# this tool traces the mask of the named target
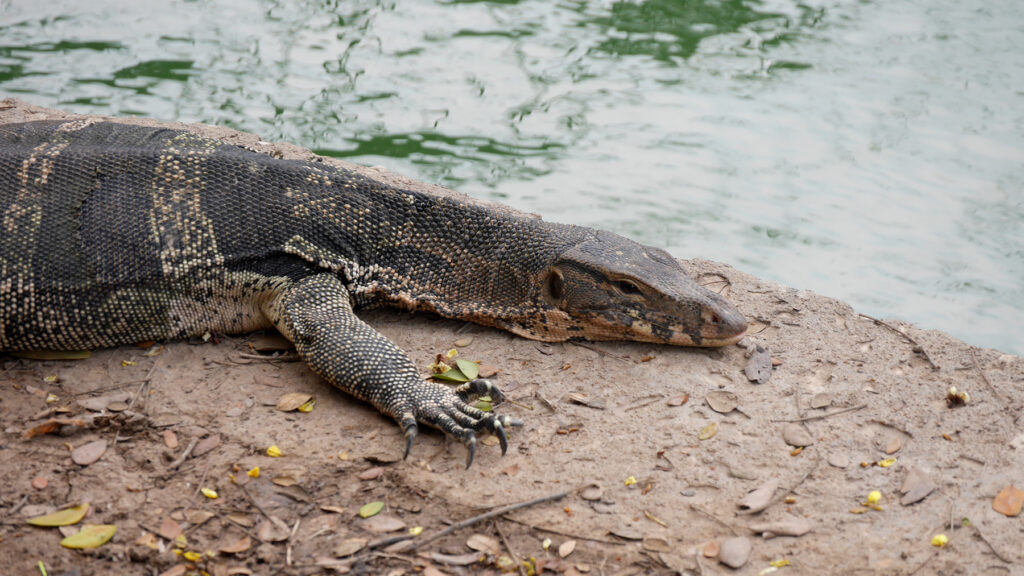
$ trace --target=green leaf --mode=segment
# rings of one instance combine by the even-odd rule
[[[469,381],[475,380],[479,374],[479,363],[460,359],[456,359],[456,363],[458,368]]]
[[[363,518],[367,518],[377,515],[384,507],[384,503],[381,501],[373,501],[361,507],[359,511],[359,516]]]
[[[441,380],[460,383],[469,382],[469,378],[458,369],[454,368],[440,374],[433,374],[431,377],[436,380]]]
[[[77,506],[42,516],[32,518],[27,520],[27,523],[35,526],[50,527],[66,526],[75,524],[82,520],[88,511],[90,504],[87,502]]]
[[[110,540],[116,532],[116,525],[103,525],[85,524],[79,532],[62,540],[60,544],[66,548],[79,549],[97,548]]]

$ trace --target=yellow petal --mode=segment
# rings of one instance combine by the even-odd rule
[[[282,451],[275,445],[273,445],[268,448],[266,452],[268,456],[273,457],[278,457],[282,456]]]
[[[876,491],[871,491],[868,495],[868,502],[872,504],[877,504],[881,500],[882,496],[880,491],[874,490]]]
[[[637,481],[634,476],[630,476],[624,482],[625,486],[628,486],[633,485],[637,483]]]
[[[937,547],[944,547],[948,542],[948,537],[944,534],[940,533],[940,534],[935,535],[931,541],[931,545]]]
[[[254,478],[258,478],[260,474],[260,468],[257,466],[249,470],[247,473],[248,476]]]
[[[202,488],[201,493],[205,496],[210,499],[215,499],[219,497],[218,493],[214,490],[209,488]]]

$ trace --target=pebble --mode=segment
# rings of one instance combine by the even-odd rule
[[[784,429],[782,435],[785,442],[789,445],[796,447],[806,447],[814,444],[814,440],[806,429],[798,423],[788,423]]]
[[[31,480],[31,485],[34,489],[39,490],[45,489],[48,485],[48,481],[46,478],[37,476]]]
[[[717,542],[713,541],[707,543],[704,547],[702,552],[705,557],[710,558],[714,558],[718,556],[720,552],[720,548]]]
[[[176,450],[178,448],[179,444],[176,433],[171,430],[164,430],[162,434],[164,443],[166,447],[172,450]]]
[[[744,537],[736,537],[725,540],[721,545],[718,557],[720,562],[732,568],[739,568],[745,564],[749,558],[752,547],[750,540]]]
[[[468,336],[459,339],[454,342],[455,347],[465,347],[470,345],[473,341],[473,337]]]

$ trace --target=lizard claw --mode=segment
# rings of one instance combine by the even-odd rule
[[[414,426],[406,430],[405,434],[406,440],[406,445],[404,454],[403,459],[407,459],[411,451],[412,446],[418,432],[418,428],[414,424]]]
[[[414,441],[418,434],[418,427],[416,419],[411,413],[407,413],[400,419],[400,426],[402,427],[406,441],[405,454],[404,452],[403,460],[408,458]]]
[[[466,440],[465,443],[468,453],[467,455],[466,468],[468,470],[472,464],[474,459],[475,454],[476,436],[471,434]]]

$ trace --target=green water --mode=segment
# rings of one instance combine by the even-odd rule
[[[824,0],[575,2],[546,0],[342,2],[252,1],[0,0],[0,94],[81,112],[150,117],[227,125],[451,187],[562,221],[611,229],[686,257],[719,259],[758,276],[844,299],[861,312],[945,330],[973,344],[1024,354],[1024,12],[1017,1],[893,0],[886,2]]]

